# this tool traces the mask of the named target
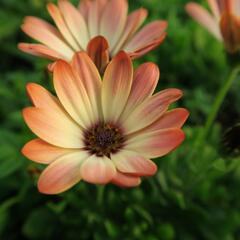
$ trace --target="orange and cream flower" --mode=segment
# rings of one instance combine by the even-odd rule
[[[210,13],[201,6],[199,4],[191,2],[186,5],[186,9],[189,14],[198,22],[217,38],[218,40],[223,41],[225,45],[227,50],[231,53],[233,53],[240,50],[240,0],[208,0],[209,5],[212,13]]]
[[[57,97],[56,97],[39,85],[33,83],[27,84],[27,90],[34,107],[24,108],[23,113],[25,121],[29,127],[39,138],[31,141],[24,146],[22,152],[28,158],[36,162],[49,165],[42,173],[38,182],[39,191],[46,194],[57,194],[63,192],[82,180],[95,184],[103,184],[112,183],[124,187],[132,187],[140,185],[141,177],[154,175],[158,167],[149,159],[164,156],[181,144],[184,139],[184,134],[181,128],[188,116],[188,111],[181,108],[168,111],[169,105],[181,98],[182,92],[177,89],[167,89],[152,95],[159,79],[159,69],[154,63],[146,63],[142,65],[134,72],[130,57],[125,52],[119,52],[108,65],[102,80],[94,63],[86,53],[82,52],[75,55],[71,63],[61,60],[57,61],[53,73],[53,82]]]
[[[142,8],[135,11],[128,15],[128,4],[127,0],[81,0],[78,9],[72,5],[68,0],[58,0],[58,7],[52,3],[47,4],[47,8],[57,27],[57,28],[43,20],[35,17],[26,17],[22,26],[22,30],[31,37],[42,44],[36,44],[20,43],[19,48],[25,52],[42,57],[48,58],[52,60],[63,59],[70,62],[75,52],[82,51],[88,51],[93,60],[99,61],[99,57],[103,61],[102,65],[106,66],[108,59],[108,54],[110,55],[110,59],[114,56],[121,50],[127,52],[133,59],[141,56],[148,52],[160,44],[164,40],[166,33],[167,21],[155,21],[145,26],[139,31],[139,29],[147,16],[147,10]]]

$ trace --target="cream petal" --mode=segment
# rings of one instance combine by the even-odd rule
[[[220,20],[220,16],[221,14],[219,6],[217,2],[219,0],[207,0],[212,12],[213,13],[215,18],[219,21]]]
[[[108,0],[99,0],[97,1],[93,1],[91,5],[90,11],[88,13],[88,27],[90,35],[91,38],[95,37],[100,34],[100,23],[103,11],[106,4]]]
[[[80,171],[81,165],[86,158],[88,157],[86,153],[82,152],[74,152],[76,153],[71,153],[63,156],[58,159],[49,165],[42,173],[38,181],[38,188],[41,193],[48,194],[58,194],[63,192],[67,190],[77,183],[82,179],[81,176]]]
[[[67,154],[72,153],[76,151],[75,149],[62,148],[51,145],[44,141],[40,139],[34,139],[27,143],[22,149],[22,154],[29,159],[35,162],[43,164],[49,164],[51,163],[60,157]]]
[[[68,1],[64,0],[59,0],[59,7],[61,11],[67,25],[72,34],[82,49],[86,50],[87,45],[89,40],[90,40],[86,23],[83,17],[79,11]]]
[[[128,55],[124,52],[120,52],[109,64],[106,70],[103,78],[102,93],[102,105],[104,117],[106,121],[116,121],[119,117],[123,110],[127,102],[128,97],[130,93],[132,83],[133,75],[133,68],[132,63]]]
[[[238,0],[232,0],[233,2],[233,14],[234,14],[239,17],[240,17],[240,1]]]
[[[71,60],[73,54],[73,50],[63,41],[60,35],[55,28],[46,22],[40,19],[33,17],[26,17],[23,25],[22,26],[22,30],[28,35],[38,41],[44,44],[52,50],[56,51],[59,54],[65,59],[67,60]]]
[[[105,71],[107,64],[108,66],[109,60],[109,46],[107,41],[104,37],[100,36],[98,36],[94,38],[88,43],[87,52],[89,56],[95,64],[100,74],[103,74]]]
[[[60,101],[66,110],[71,116],[75,121],[85,128],[90,127],[88,126],[96,122],[95,116],[97,115],[92,112],[91,104],[81,78],[71,67],[69,64],[63,61],[59,60],[54,67],[53,77],[54,85],[57,95]]]
[[[240,15],[240,1],[238,0],[220,0],[222,1],[218,1],[218,4],[222,14],[225,13],[227,13],[231,15],[235,15],[239,17]]]
[[[123,49],[123,47],[127,42],[134,34],[139,28],[147,17],[147,10],[143,8],[139,9],[130,14],[127,18],[127,20],[124,31],[115,48],[113,49],[112,56],[116,55],[119,51],[119,50]]]
[[[72,35],[68,27],[65,22],[63,17],[59,9],[55,4],[51,3],[50,2],[47,6],[48,11],[51,16],[53,19],[56,25],[64,38],[75,51],[79,51],[80,49]]]
[[[31,100],[34,105],[35,106],[39,108],[49,109],[50,110],[59,112],[64,114],[64,110],[61,105],[58,99],[49,92],[44,88],[42,86],[35,83],[29,83],[26,85],[27,93]]]
[[[35,83],[28,83],[26,87],[28,95],[32,102],[35,107],[45,109],[54,114],[56,112],[62,119],[66,119],[66,121],[71,121],[75,125],[78,127],[80,127],[81,126],[77,125],[65,110],[58,99],[49,92],[44,88],[41,86]]]
[[[136,152],[132,151],[125,150],[121,150],[120,152],[111,156],[111,158],[115,165],[118,171],[119,171],[125,174],[136,176],[151,176],[155,174],[157,170],[157,167],[155,163],[154,163],[150,160],[143,157]]]
[[[50,109],[46,109],[30,107],[23,110],[23,116],[25,121],[29,127],[38,137],[51,144],[59,147],[68,148],[80,148],[84,147],[82,132],[81,128],[72,120],[66,117],[62,114],[56,111]]]
[[[144,55],[154,49],[162,43],[166,37],[167,34],[165,33],[163,33],[161,37],[158,39],[140,48],[135,50],[132,52],[128,52],[128,53],[131,58],[132,59],[136,59]]]
[[[52,60],[56,60],[62,57],[61,56],[61,55],[56,52],[57,51],[52,50],[49,48],[41,44],[33,44],[23,43],[19,43],[18,46],[18,48],[24,52],[37,56],[47,58]]]
[[[167,22],[165,21],[155,21],[149,24],[148,24],[139,31],[129,42],[124,49],[128,52],[133,52],[135,51],[151,44],[157,40],[162,39],[162,35],[163,37],[165,35],[165,31],[167,27]]]
[[[106,184],[110,182],[115,176],[116,174],[116,170],[114,165],[110,159],[106,157],[98,157],[94,155],[90,157],[82,164],[81,169],[81,175],[84,181],[95,184]]]
[[[193,3],[188,3],[186,6],[186,10],[191,17],[193,18],[200,24],[204,27],[211,33],[219,40],[222,40],[222,37],[220,32],[218,23],[213,16],[209,15],[211,14],[201,6],[199,4]]]
[[[104,9],[102,17],[100,23],[100,35],[104,36],[108,41],[110,46],[110,52],[114,48],[122,34],[126,23],[128,8],[128,4],[126,0],[109,0],[108,3]]]
[[[90,58],[85,52],[81,52],[76,54],[75,54],[73,59],[72,62],[72,66],[76,71],[83,84],[86,91],[89,99],[91,103],[91,107],[93,111],[95,114],[95,118],[96,122],[100,117],[101,120],[102,116],[101,101],[101,91],[102,81],[98,71],[92,60]]]
[[[55,62],[48,64],[48,70],[51,74],[52,73],[56,64],[56,60]]]
[[[134,73],[132,86],[130,94],[128,99],[127,104],[122,117],[124,119],[130,115],[134,109],[150,96],[152,95],[157,85],[160,75],[159,69],[155,64],[151,63],[146,63],[141,65],[140,65],[136,71]]]
[[[172,128],[174,129],[168,129],[160,130],[143,134],[136,135],[133,137],[129,138],[129,139],[126,144],[126,149],[132,150],[137,152],[142,155],[149,158],[154,158],[163,156],[167,154],[171,151],[178,147],[182,142],[184,140],[185,136],[184,132],[180,129],[176,128],[176,129]]]
[[[129,175],[124,174],[118,171],[117,172],[115,176],[112,181],[112,183],[118,186],[126,188],[131,187],[136,187],[140,185],[141,183],[141,179],[138,177],[136,177]]]
[[[81,0],[79,3],[79,10],[82,16],[84,17],[85,21],[86,23],[88,19],[88,17],[89,11],[93,3],[93,1],[91,0]]]
[[[123,122],[123,125],[127,134],[129,134],[135,132],[144,128],[148,126],[161,117],[167,110],[170,104],[176,101],[180,98],[182,97],[182,91],[178,89],[167,89],[162,91],[161,91],[148,99],[141,104],[130,114],[125,119],[121,117],[121,122]]]
[[[59,38],[63,40],[61,35],[59,31],[54,26],[50,24],[46,21],[37,17],[29,16],[28,16],[24,18],[24,24],[27,23],[28,23],[40,28],[45,29],[55,35]]]
[[[189,115],[189,113],[186,109],[182,108],[177,108],[173,110],[171,110],[167,112],[155,122],[141,132],[141,133],[145,132],[156,131],[161,129],[174,128],[180,128],[183,126],[187,119]]]

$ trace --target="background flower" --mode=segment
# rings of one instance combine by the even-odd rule
[[[31,54],[52,59],[52,60],[63,59],[69,62],[75,52],[83,50],[88,51],[90,56],[98,56],[91,58],[94,60],[100,58],[107,53],[112,57],[122,50],[126,51],[133,59],[141,56],[148,52],[160,44],[164,39],[166,35],[165,31],[167,26],[167,21],[155,21],[145,26],[139,31],[139,29],[147,16],[147,10],[142,8],[135,11],[128,16],[128,4],[127,0],[84,0],[80,1],[79,9],[75,8],[69,1],[63,0],[58,0],[58,6],[50,2],[47,7],[49,13],[53,19],[57,27],[56,28],[43,20],[35,17],[26,17],[22,26],[22,30],[28,35],[42,44],[34,44],[20,43],[19,48],[24,51]],[[104,57],[102,65],[105,66],[108,58]],[[97,36],[101,36],[105,38],[100,42]],[[91,47],[96,45],[100,47]]]
[[[236,0],[208,0],[208,3],[211,9],[211,14],[206,10],[199,4],[192,2],[187,4],[186,7],[187,12],[198,22],[203,26],[210,32],[219,40],[224,42],[226,47],[229,52],[234,53],[240,49],[240,1]]]
[[[184,139],[184,134],[181,128],[188,116],[188,112],[184,109],[178,109],[167,111],[169,105],[179,99],[183,95],[179,89],[168,89],[151,96],[157,84],[159,76],[159,69],[152,63],[147,63],[140,66],[133,75],[133,69],[131,61],[126,53],[120,52],[110,63],[107,67],[102,81],[94,64],[86,53],[80,53],[74,57],[71,65],[61,60],[57,62],[54,71],[54,85],[58,98],[58,100],[38,84],[28,84],[28,93],[35,107],[25,108],[23,114],[25,121],[35,134],[41,138],[29,142],[23,149],[23,154],[34,161],[46,164],[50,164],[41,175],[38,184],[39,190],[44,193],[55,194],[65,191],[81,180],[96,184],[106,184],[110,182],[125,187],[132,187],[140,184],[140,177],[154,175],[158,167],[148,158],[155,158],[165,155],[177,147]]]

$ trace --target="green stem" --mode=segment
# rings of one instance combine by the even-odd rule
[[[218,113],[221,106],[223,102],[233,83],[237,76],[240,71],[240,67],[239,65],[235,67],[234,67],[230,73],[228,78],[226,80],[221,87],[215,100],[209,114],[205,125],[203,130],[199,132],[199,133],[193,146],[193,153],[189,156],[192,156],[190,158],[194,157],[197,152],[201,149],[210,131]]]
[[[192,171],[193,169],[193,176],[191,173],[190,178],[191,179],[188,179],[187,189],[186,190],[188,191],[192,189],[202,178],[206,173],[210,167],[208,163],[207,167],[206,165],[201,157],[201,152],[206,139],[207,138],[215,120],[223,102],[233,83],[237,76],[240,71],[240,65],[233,68],[228,77],[219,90],[211,109],[207,119],[203,130],[199,132],[199,133],[193,145],[193,149],[190,153],[189,155],[188,162],[194,161],[195,163],[193,166]],[[195,155],[198,154],[198,156]]]
[[[97,186],[97,202],[99,206],[100,204],[100,207],[103,203],[104,197],[105,186],[104,185],[102,186]]]

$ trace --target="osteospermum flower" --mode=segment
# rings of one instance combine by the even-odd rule
[[[146,63],[142,65],[133,73],[132,63],[127,53],[121,52],[111,61],[107,67],[102,81],[94,64],[86,53],[82,52],[75,55],[71,64],[61,60],[57,61],[53,71],[54,81],[57,98],[40,86],[32,83],[26,87],[34,106],[23,110],[23,115],[28,127],[40,138],[31,141],[25,145],[22,151],[25,156],[36,162],[49,165],[42,173],[38,182],[40,192],[48,194],[55,194],[65,191],[81,180],[91,183],[98,184],[113,183],[120,186],[127,187],[139,186],[141,177],[154,175],[158,167],[149,159],[164,156],[177,147],[184,139],[184,134],[181,128],[188,116],[187,110],[181,108],[168,111],[169,105],[177,100],[183,95],[179,89],[167,89],[152,96],[158,81],[159,73],[157,66],[152,63]]]
[[[142,8],[135,11],[128,16],[128,4],[127,0],[83,0],[80,2],[79,9],[75,8],[68,0],[58,0],[58,7],[52,3],[47,4],[47,8],[57,27],[56,28],[43,20],[35,17],[26,17],[22,26],[22,30],[28,35],[42,44],[31,44],[23,43],[19,44],[19,48],[25,52],[54,60],[63,59],[70,62],[75,52],[82,51],[88,51],[90,56],[99,64],[99,58],[103,62],[100,67],[105,67],[108,61],[108,53],[111,58],[121,50],[125,50],[133,58],[139,57],[156,47],[162,42],[166,35],[165,31],[167,26],[167,21],[155,21],[147,25],[138,31],[147,16],[147,10]]]
[[[240,0],[208,0],[209,5],[212,13],[210,13],[198,4],[192,2],[186,5],[186,9],[189,14],[198,22],[203,26],[219,40],[224,41],[226,48],[230,53],[234,53],[240,49]]]

